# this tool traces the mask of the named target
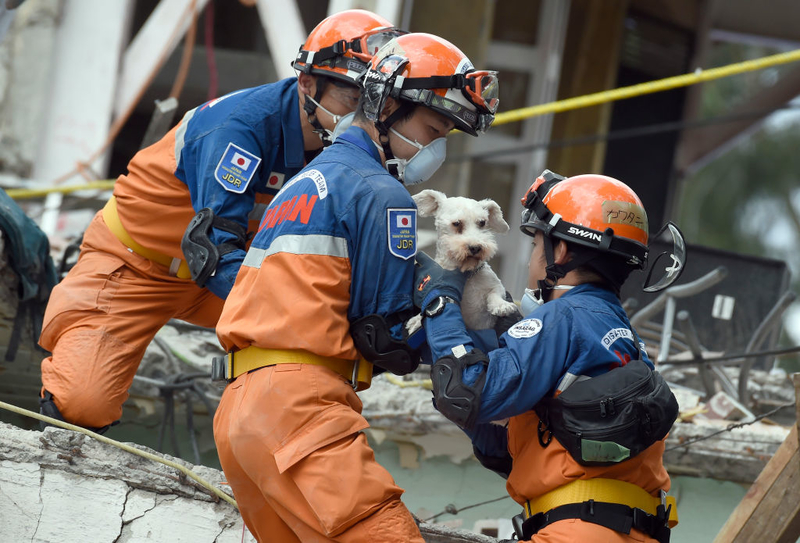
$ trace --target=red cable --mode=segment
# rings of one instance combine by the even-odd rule
[[[214,3],[213,0],[207,4],[205,11],[204,38],[205,51],[209,75],[209,83],[207,100],[211,100],[217,98],[218,86],[218,75],[215,58],[214,49]]]

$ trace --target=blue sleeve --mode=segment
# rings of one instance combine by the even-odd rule
[[[217,265],[215,273],[206,281],[205,285],[210,291],[221,299],[225,300],[231,291],[240,267],[247,253],[243,250],[237,250],[226,254],[221,257]],[[219,243],[212,238],[212,242]],[[214,233],[218,232],[215,228]]]
[[[499,348],[489,353],[490,361],[486,369],[487,375],[481,399],[481,407],[477,421],[486,422],[508,418],[531,410],[543,397],[554,389],[568,366],[568,362],[573,356],[570,350],[580,347],[570,340],[572,314],[555,307],[543,306],[501,336]]]
[[[385,317],[413,308],[412,291],[413,287],[414,265],[413,252],[408,259],[397,256],[389,250],[388,209],[405,210],[416,215],[416,209],[409,193],[397,182],[395,186],[373,186],[358,197],[346,214],[344,227],[349,231],[352,277],[348,315],[351,322],[371,314],[378,314]],[[396,324],[392,331],[398,340],[402,336],[403,324]]]
[[[508,455],[508,433],[506,427],[491,423],[477,423],[472,430],[463,430],[471,440],[474,447],[484,455],[492,457],[501,458]]]
[[[427,339],[427,343],[434,361],[446,356],[452,355],[452,349],[463,345],[468,353],[475,348],[472,338],[467,331],[461,313],[460,307],[454,303],[448,303],[441,314],[431,318],[424,318],[423,322]],[[471,384],[475,380],[468,382]]]
[[[531,410],[538,401],[554,388],[568,366],[568,361],[573,357],[572,350],[581,348],[570,340],[572,325],[572,313],[556,304],[546,304],[518,323],[501,336],[498,348],[488,353],[489,365],[474,364],[465,368],[462,377],[465,384],[474,384],[482,373],[486,371],[486,378],[482,393],[477,423],[486,423],[511,417]],[[443,313],[433,318],[425,319],[425,327],[434,360],[450,354],[453,347],[463,345],[468,353],[472,350],[474,343],[465,329],[459,308],[454,304],[448,304]]]
[[[248,216],[255,204],[255,188],[264,172],[270,172],[277,153],[275,146],[265,149],[252,129],[244,123],[235,118],[187,143],[182,151],[180,164],[176,175],[183,178],[189,189],[193,208],[196,212],[204,208],[211,208],[215,215],[234,221],[246,230],[248,225]],[[223,299],[227,298],[245,255],[245,250],[236,250],[221,257],[214,275],[208,279],[206,286],[216,295]],[[258,163],[243,186],[228,186],[221,180],[219,167],[223,158],[228,158],[235,148],[245,151],[250,160]],[[228,232],[213,228],[210,235],[210,241],[216,245],[236,240],[235,236]],[[265,123],[265,130],[269,131],[269,123]],[[268,133],[264,141],[271,141]],[[190,125],[196,118],[189,121]]]

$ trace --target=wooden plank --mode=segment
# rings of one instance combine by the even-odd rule
[[[800,472],[797,468],[800,463],[800,455],[795,444],[794,453],[781,471],[765,496],[754,508],[749,520],[733,540],[736,543],[751,543],[755,541],[766,542],[776,542],[786,535],[787,528],[791,525],[792,521],[800,516]],[[790,541],[796,541],[797,534]]]
[[[759,504],[767,495],[779,479],[785,468],[792,462],[797,462],[796,454],[798,449],[797,432],[797,427],[793,427],[786,439],[739,504],[715,538],[715,543],[727,543],[734,540],[753,516]]]
[[[800,449],[798,445],[798,435],[800,431],[800,405],[796,404],[798,418],[787,438],[767,465],[716,537],[714,542],[750,542],[755,541],[788,543],[796,541],[800,535]],[[796,398],[800,398],[800,374],[794,373],[792,377]]]
[[[800,441],[800,373],[792,373],[792,379],[795,391],[796,422],[796,427],[798,434],[798,438]]]

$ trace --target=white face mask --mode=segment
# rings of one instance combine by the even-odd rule
[[[306,99],[315,105],[319,109],[320,109],[332,118],[334,125],[338,125],[339,121],[345,117],[334,114],[315,100],[309,95],[305,95]],[[333,132],[323,127],[322,129],[315,129],[314,132],[317,133],[320,138],[324,142],[332,142],[335,137]]]
[[[521,311],[524,316],[526,316],[539,307],[544,304],[544,300],[542,296],[542,289],[534,289],[526,288],[523,296],[521,300]],[[552,290],[569,290],[575,287],[574,286],[568,285],[558,286],[552,287]]]
[[[409,159],[394,158],[386,161],[387,168],[392,164],[396,166],[398,179],[407,185],[414,185],[428,180],[437,171],[444,161],[446,156],[446,139],[442,137],[434,140],[425,146],[415,141],[410,140],[392,128],[389,129],[393,133],[404,141],[418,149],[417,153]]]
[[[346,115],[342,116],[340,120],[337,123],[331,136],[331,140],[335,141],[337,137],[347,130],[352,124],[353,120],[355,116],[355,111]]]

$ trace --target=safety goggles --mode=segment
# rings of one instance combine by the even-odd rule
[[[439,95],[428,89],[412,89],[401,93],[402,97],[413,102],[422,104],[444,115],[452,120],[457,128],[474,135],[478,132],[485,132],[493,122],[494,116],[490,114],[477,112],[459,103]]]
[[[293,64],[303,63],[307,69],[314,65],[340,68],[358,72],[363,72],[374,54],[384,45],[396,37],[406,34],[408,32],[392,27],[384,27],[369,32],[350,41],[341,40],[330,46],[322,48],[317,51],[300,50]],[[346,56],[347,51],[351,53],[353,58]]]
[[[415,78],[407,78],[401,82],[403,90],[424,89],[453,89],[460,90],[466,99],[475,106],[481,112],[494,115],[499,104],[499,82],[496,71],[472,71],[465,74],[456,74],[449,76],[434,76]]]
[[[483,71],[473,71],[464,75],[465,82],[462,91],[469,100],[478,107],[491,114],[495,114],[499,103],[499,81],[496,71]]]
[[[377,51],[393,39],[408,33],[407,31],[402,30],[392,27],[383,27],[385,28],[376,29],[367,33],[362,36],[351,41],[347,44],[348,50],[352,51],[354,55],[366,62],[370,61]]]

